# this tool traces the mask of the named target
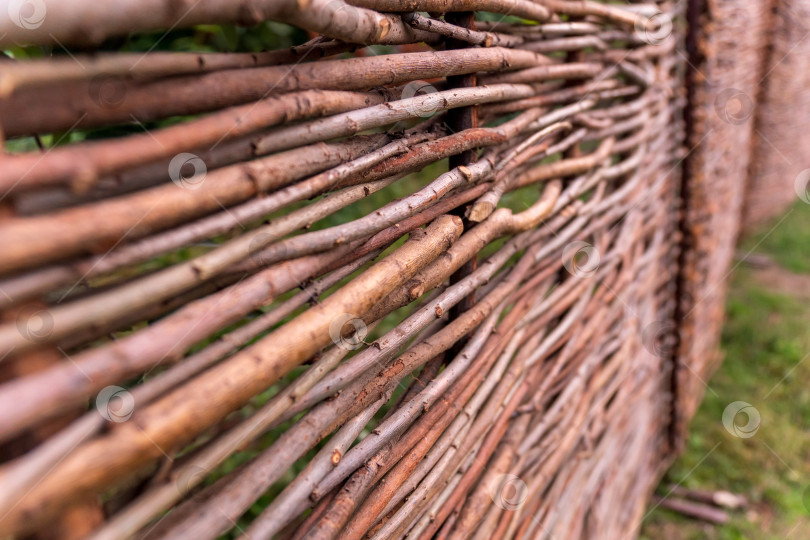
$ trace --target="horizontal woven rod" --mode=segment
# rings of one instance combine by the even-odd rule
[[[268,19],[285,22],[352,43],[414,43],[430,38],[424,34],[413,30],[396,17],[348,5],[341,0],[313,0],[303,3],[293,0],[249,0],[236,4],[224,4],[215,0],[200,0],[190,4],[174,4],[169,0],[123,0],[114,4],[102,5],[86,0],[52,0],[47,5],[47,17],[43,12],[40,24],[24,26],[13,23],[11,18],[5,18],[0,25],[0,45],[25,44],[76,44],[85,45],[98,44],[110,37],[135,32],[188,27],[208,23],[237,23],[250,26]],[[35,11],[32,16],[41,15]]]
[[[126,137],[88,142],[55,149],[45,155],[25,154],[7,157],[0,175],[0,191],[8,194],[15,191],[65,184],[80,192],[88,189],[106,175],[161,159],[171,158],[182,152],[211,146],[283,123],[317,117],[327,116],[383,103],[388,96],[384,93],[359,93],[311,90],[279,96],[270,96],[260,101],[223,110],[195,120]]]
[[[100,83],[110,84],[115,88],[116,77],[146,80],[178,75],[195,74],[228,69],[240,69],[315,60],[326,56],[350,50],[358,46],[334,40],[316,39],[307,43],[285,49],[255,53],[203,53],[181,52],[123,53],[77,54],[72,58],[62,58],[32,59],[26,62],[6,65],[0,76],[0,95],[7,96],[19,88],[95,78]]]
[[[275,94],[299,90],[369,90],[380,86],[403,84],[411,81],[486,71],[498,71],[524,68],[551,62],[545,55],[522,50],[491,47],[492,48],[405,53],[393,55],[371,56],[278,66],[231,70],[175,77],[142,83],[122,79],[114,81],[116,100],[99,99],[93,87],[93,81],[51,87],[31,88],[0,100],[0,124],[7,137],[64,131],[121,123],[146,122],[177,115],[189,115],[259,100]],[[46,113],[38,105],[45,100],[51,104]]]

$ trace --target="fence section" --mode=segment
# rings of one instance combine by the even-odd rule
[[[684,212],[684,248],[682,252],[678,323],[680,340],[675,384],[676,394],[674,437],[677,446],[683,445],[687,424],[703,398],[706,382],[721,361],[718,344],[724,318],[726,291],[740,226],[740,218],[746,195],[746,181],[752,162],[751,148],[755,141],[754,116],[757,110],[756,99],[761,82],[768,36],[768,5],[754,1],[743,10],[737,2],[704,3],[696,2],[690,6],[690,50],[688,126],[689,137],[685,159]]]
[[[682,4],[573,2],[386,0],[226,3],[141,1],[106,7],[83,1],[27,4],[0,26],[0,41],[72,48],[62,58],[9,62],[2,72],[0,122],[12,148],[38,134],[45,147],[3,156],[0,179],[3,194],[0,349],[5,353],[0,384],[1,532],[12,535],[48,531],[59,537],[215,537],[224,533],[255,538],[467,537],[478,538],[625,538],[636,530],[646,502],[699,398],[682,362],[702,362],[714,349],[723,292],[707,289],[728,267],[743,189],[732,181],[747,168],[729,148],[703,147],[689,159],[690,179],[681,183],[686,95]],[[122,53],[87,56],[72,50],[133,31],[267,19],[312,32],[307,43],[261,53]],[[710,76],[751,91],[746,68],[722,73],[713,48],[704,54]],[[752,135],[718,123],[735,144],[747,145]],[[719,185],[710,170],[719,152],[729,180]],[[693,104],[712,100],[692,83]]]

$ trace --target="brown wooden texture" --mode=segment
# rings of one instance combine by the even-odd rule
[[[171,119],[160,128],[0,156],[0,357],[0,537],[70,533],[91,538],[215,538],[224,533],[246,538],[627,538],[635,533],[657,481],[675,452],[702,393],[686,369],[711,372],[725,289],[710,286],[729,269],[749,162],[735,150],[753,144],[752,126],[706,116],[718,82],[754,97],[765,48],[761,32],[733,33],[731,6],[663,0],[622,4],[567,0],[247,0],[242,2],[146,0],[105,3],[77,0],[30,5],[0,22],[0,43],[66,47],[74,57],[5,62],[0,73],[0,124],[5,140]],[[251,24],[265,19],[299,27],[318,37],[291,49],[256,53],[88,54],[81,49],[130,33],[214,23]],[[727,68],[718,55],[732,35],[748,64]],[[687,57],[712,77],[712,86],[686,63]]]

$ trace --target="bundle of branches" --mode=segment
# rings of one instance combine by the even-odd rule
[[[0,535],[105,538],[153,537],[370,538],[619,538],[634,531],[670,450],[675,299],[678,264],[679,150],[682,140],[679,35],[672,29],[681,4],[648,2],[622,6],[585,0],[367,0],[139,2],[29,1],[0,24],[0,43],[68,50],[68,55],[5,62],[0,78],[0,125],[10,150],[39,142],[41,148],[5,153],[0,164],[0,294]],[[256,23],[267,19],[309,31],[311,40],[288,48],[254,53],[79,53],[123,34],[212,23]]]

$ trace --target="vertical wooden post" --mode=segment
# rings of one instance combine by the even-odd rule
[[[447,125],[450,130],[457,132],[477,127],[478,123],[478,110],[477,105],[449,110],[447,116]],[[474,12],[447,13],[444,19],[448,22],[464,28],[475,29]],[[477,161],[478,153],[477,149],[471,149],[449,158],[449,168],[468,165]],[[447,77],[448,86],[452,88],[468,87],[477,86],[477,74],[473,74]],[[451,285],[459,281],[474,271],[477,267],[477,256],[474,256],[450,277]],[[461,302],[452,309],[450,315],[452,319],[475,305],[475,293],[473,292]],[[469,44],[453,39],[447,39],[447,48],[466,48]],[[455,211],[463,220],[465,231],[469,228],[470,224],[464,217],[465,206]],[[464,346],[460,342],[458,346]],[[452,358],[452,354],[447,357]]]

